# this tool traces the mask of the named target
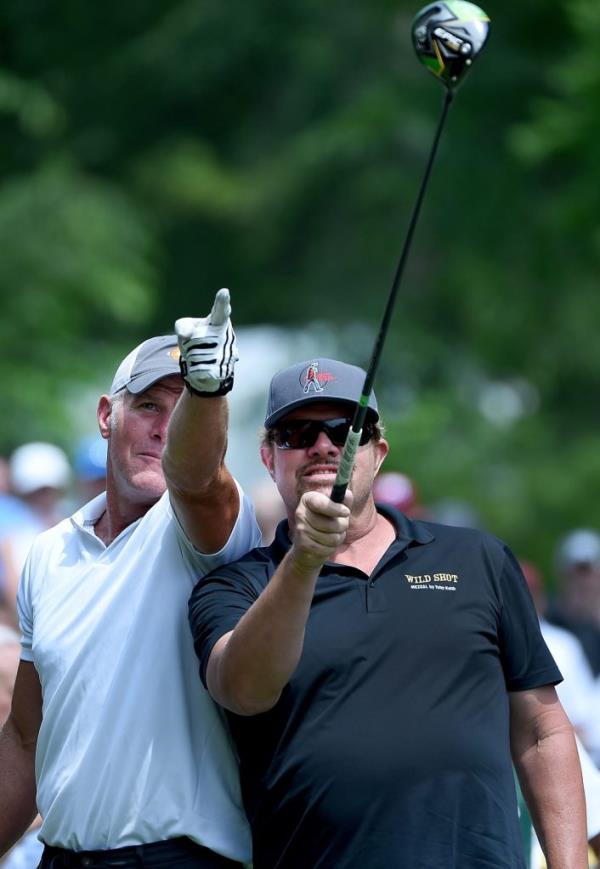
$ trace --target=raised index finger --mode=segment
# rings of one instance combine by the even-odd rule
[[[209,316],[209,321],[211,325],[220,326],[224,324],[230,316],[231,311],[229,291],[227,288],[222,288],[217,292],[211,312]]]

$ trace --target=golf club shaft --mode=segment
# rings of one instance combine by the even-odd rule
[[[439,143],[453,95],[452,90],[446,89],[442,110],[422,181],[414,206],[400,257],[396,269],[386,306],[362,389],[344,447],[331,494],[331,500],[337,503],[342,502],[351,477],[355,456],[359,445],[362,429],[368,408],[368,404],[386,336],[388,331],[398,291],[415,230]]]

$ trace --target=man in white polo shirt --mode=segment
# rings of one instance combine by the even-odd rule
[[[36,539],[23,573],[18,599],[22,638],[22,653],[10,717],[0,737],[0,855],[25,831],[38,807],[44,821],[39,834],[46,846],[40,867],[183,867],[187,869],[238,866],[250,855],[250,839],[240,799],[236,765],[220,713],[200,686],[195,655],[187,624],[187,601],[198,576],[256,546],[259,535],[251,505],[224,465],[227,424],[226,392],[231,388],[237,352],[231,326],[228,290],[220,290],[208,318],[177,320],[174,335],[151,338],[131,352],[117,369],[110,392],[98,400],[99,433],[108,441],[107,491]]]

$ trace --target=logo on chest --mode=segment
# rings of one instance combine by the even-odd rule
[[[411,590],[418,590],[447,591],[455,592],[460,579],[458,574],[438,572],[440,573],[417,575],[413,575],[405,574],[405,579]]]

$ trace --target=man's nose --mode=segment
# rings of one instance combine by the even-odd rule
[[[159,439],[164,442],[166,438],[169,420],[169,415],[165,414],[160,414],[155,421],[152,432],[152,437]]]
[[[316,440],[312,447],[309,448],[309,455],[337,455],[340,450],[329,438],[325,431],[320,431]]]

